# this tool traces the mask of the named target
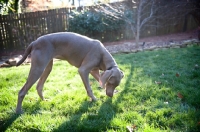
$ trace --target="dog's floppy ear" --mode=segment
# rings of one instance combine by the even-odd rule
[[[105,88],[105,85],[107,81],[108,81],[112,74],[112,70],[107,70],[101,74],[100,77],[100,82],[102,87]]]
[[[123,71],[120,70],[122,77],[123,78],[125,76]]]

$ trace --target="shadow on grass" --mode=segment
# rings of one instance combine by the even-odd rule
[[[21,114],[14,114],[16,113],[12,114],[11,113],[10,117],[2,121],[1,119],[0,122],[0,132],[2,132],[6,131],[9,126],[11,126],[14,121],[19,117],[20,117]],[[34,115],[35,114],[37,114],[40,109],[40,104],[41,100],[37,101],[32,107],[29,106],[31,110],[27,110],[30,112],[26,112],[26,113]]]
[[[31,106],[29,104],[27,107],[28,110],[24,110],[27,111],[25,112],[32,115],[37,114],[39,113],[41,106],[40,107],[41,103],[40,105],[41,101],[44,101],[40,99],[38,101]]]
[[[75,131],[79,130],[78,126],[79,126],[81,122],[81,118],[84,113],[88,111],[88,108],[92,106],[93,104],[93,102],[83,102],[81,106],[79,107],[78,111],[77,111],[71,115],[70,119],[65,121],[65,122],[56,129],[55,128],[54,132],[67,131]]]
[[[123,99],[128,89],[126,89],[129,84],[130,80],[133,75],[133,67],[131,64],[130,73],[127,77],[127,79],[125,83],[125,87],[122,92],[117,93],[120,94],[115,102],[112,101],[112,98],[109,98],[109,97],[105,100],[99,100],[97,101],[102,101],[102,103],[99,109],[91,111],[90,109],[94,106],[95,108],[97,102],[83,102],[78,111],[74,113],[73,114],[71,117],[58,127],[59,128],[54,129],[54,132],[67,131],[88,131],[86,132],[93,131],[91,132],[100,131],[105,131],[108,129],[116,130],[120,128],[117,126],[112,126],[112,124],[111,122],[116,115],[117,113],[117,104],[121,102]]]
[[[21,115],[17,114],[12,114],[10,117],[2,121],[0,121],[0,132],[2,132],[6,131],[8,127],[12,125],[12,123]]]

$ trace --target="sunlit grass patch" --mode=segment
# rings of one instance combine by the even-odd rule
[[[90,102],[80,77],[76,68],[71,66],[65,61],[55,61],[53,69],[44,86],[44,97],[48,100],[44,101],[40,100],[35,89],[36,84],[30,89],[23,102],[23,106],[24,114],[18,116],[14,114],[17,100],[18,92],[24,84],[27,78],[30,66],[28,65],[24,66],[0,69],[0,129],[8,131],[96,131],[127,131],[127,127],[131,127],[135,131],[144,131],[148,132],[161,131],[200,131],[200,48],[196,46],[186,48],[139,52],[140,53],[120,54],[113,55],[120,69],[124,71],[125,75],[120,85],[116,89],[119,91],[114,95],[112,99],[106,96],[104,89],[99,88],[99,84],[90,76],[90,83],[94,93],[98,100],[97,102]]]

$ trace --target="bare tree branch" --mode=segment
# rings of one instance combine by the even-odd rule
[[[175,1],[177,0],[168,0],[170,1],[162,0],[137,0],[136,2],[132,0],[129,0],[123,3],[122,2],[120,6],[118,5],[106,4],[107,5],[101,7],[101,11],[114,19],[118,19],[123,20],[127,23],[126,27],[127,27],[131,30],[133,34],[136,39],[136,43],[137,45],[139,40],[140,34],[140,32],[148,27],[152,27],[156,28],[156,30],[167,26],[170,28],[174,26],[177,26],[180,21],[186,21],[188,15],[192,12],[196,11],[196,7],[194,4],[197,0],[194,2],[183,0]],[[129,11],[133,13],[127,16],[126,12]],[[193,16],[197,15],[193,12]],[[183,24],[186,25],[187,27],[187,24]],[[129,16],[132,15],[131,17]]]
[[[140,25],[140,27],[141,29],[143,25],[148,21],[150,20],[148,19],[151,19],[155,12],[153,9],[154,7],[155,1],[153,0],[151,0],[152,2],[150,15],[146,18],[144,19]]]

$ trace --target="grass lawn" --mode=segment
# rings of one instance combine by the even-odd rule
[[[190,131],[194,132],[200,131],[200,47],[195,46],[178,49],[169,49],[126,54],[116,54],[114,56],[120,68],[124,71],[125,75],[121,83],[117,88],[118,92],[111,98],[107,97],[104,90],[98,87],[98,83],[91,77],[91,84],[95,95],[99,100],[96,102],[90,102],[76,68],[71,66],[65,61],[56,61],[52,71],[44,87],[44,96],[48,101],[41,101],[34,86],[30,89],[23,102],[23,106],[24,114],[20,115],[15,115],[15,109],[17,100],[18,92],[26,81],[30,66],[28,65],[24,66],[0,69],[0,131],[16,132],[25,131],[30,132],[41,131],[46,132],[51,131],[55,132],[92,131],[122,131],[120,132],[128,131],[127,127],[132,130],[140,132],[175,131]]]

